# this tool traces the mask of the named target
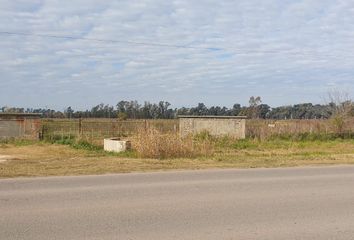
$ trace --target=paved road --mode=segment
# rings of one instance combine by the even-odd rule
[[[354,167],[343,166],[341,167],[274,169],[193,171],[166,173],[110,175],[100,176],[64,177],[0,180],[0,239],[46,239],[123,239],[165,240],[172,239],[218,239],[263,239],[275,240],[294,239],[354,239]]]

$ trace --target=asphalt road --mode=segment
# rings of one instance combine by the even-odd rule
[[[146,240],[171,239],[217,239],[263,239],[275,240],[294,239],[354,239],[354,167],[342,166],[340,167],[275,169],[190,171],[167,173],[129,174],[97,176],[37,178],[0,180],[0,239],[33,239],[37,240],[60,239],[142,239]]]

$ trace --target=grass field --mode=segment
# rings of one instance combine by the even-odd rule
[[[139,157],[135,151],[121,154],[106,153],[102,149],[84,142],[60,142],[60,143],[21,141],[9,142],[0,144],[0,178],[17,177],[40,176],[75,175],[155,171],[177,169],[236,168],[283,167],[315,165],[348,164],[354,164],[354,139],[339,139],[333,138],[319,140],[313,139],[278,139],[262,141],[252,139],[240,140],[223,139],[215,140],[213,145],[214,151],[206,156],[201,155],[188,158],[171,158],[159,159]]]

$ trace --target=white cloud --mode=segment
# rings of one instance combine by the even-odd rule
[[[235,102],[245,103],[250,95],[264,95],[264,102],[277,105],[306,101],[318,102],[329,85],[353,89],[354,83],[352,76],[354,48],[352,42],[354,35],[354,2],[342,0],[309,0],[295,1],[273,0],[208,1],[186,0],[165,1],[161,0],[131,0],[119,1],[73,0],[69,2],[56,0],[20,1],[2,0],[0,12],[0,30],[40,34],[81,37],[133,42],[145,42],[198,47],[194,49],[164,47],[67,39],[44,38],[32,36],[22,36],[0,35],[0,74],[0,105],[42,106],[44,101],[49,106],[55,106],[60,109],[68,105],[83,108],[102,102],[113,104],[122,99],[132,99],[157,101],[161,99],[168,100],[178,106],[185,104],[191,105],[203,101],[208,104],[231,105]],[[200,48],[204,48],[216,48],[215,51]]]

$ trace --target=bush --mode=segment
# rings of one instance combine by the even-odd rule
[[[122,120],[127,120],[128,118],[128,117],[127,113],[123,112],[119,112],[117,116],[118,119],[124,121]]]

